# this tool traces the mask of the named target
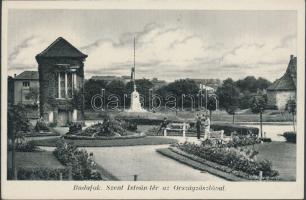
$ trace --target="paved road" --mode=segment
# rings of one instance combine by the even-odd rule
[[[137,173],[139,181],[224,181],[224,179],[215,176],[195,169],[166,157],[156,152],[155,149],[160,148],[165,148],[169,145],[155,145],[153,146],[144,146],[122,147],[94,147],[86,148],[88,152],[94,152],[94,160],[104,168],[117,177],[121,180],[133,180],[133,175]]]

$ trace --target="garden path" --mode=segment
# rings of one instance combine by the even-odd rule
[[[193,168],[168,158],[156,152],[156,149],[161,148],[165,148],[169,145],[157,145],[151,146],[145,145],[147,146],[114,147],[94,147],[86,148],[88,152],[94,152],[94,160],[100,165],[108,171],[119,178],[121,180],[125,180],[130,181],[134,179],[133,175],[138,174],[137,180],[142,181],[223,181],[225,180],[214,175],[208,173],[202,172]]]

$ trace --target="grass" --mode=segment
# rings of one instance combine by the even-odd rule
[[[56,159],[56,157],[51,153],[53,152],[16,152],[15,158],[17,167],[32,168],[38,168],[36,167],[43,168],[62,169],[66,168]]]
[[[149,145],[155,145],[168,144],[172,144],[177,142],[177,140],[169,138],[158,137],[154,137],[146,136],[148,137],[140,138],[126,139],[106,140],[72,140],[66,139],[64,140],[75,145],[79,147],[107,147],[124,146],[128,146]],[[49,139],[35,140],[34,143],[39,146],[49,146],[53,147],[57,145],[55,144],[61,139],[59,138],[51,138]]]
[[[270,143],[258,144],[253,147],[260,153],[257,155],[257,159],[266,159],[271,161],[274,169],[275,169],[279,171],[279,176],[282,180],[289,181],[295,181],[296,179],[296,144],[284,142],[272,142]]]

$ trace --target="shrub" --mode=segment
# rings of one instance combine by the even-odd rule
[[[101,174],[97,171],[94,170],[92,165],[93,161],[89,156],[86,150],[82,149],[80,150],[75,146],[71,144],[66,143],[64,140],[60,140],[57,145],[57,147],[53,152],[54,156],[64,165],[73,167],[72,168],[72,176],[74,180],[101,180]]]
[[[215,124],[211,124],[211,129],[216,130],[214,131],[224,130],[224,134],[228,136],[230,136],[232,132],[237,132],[237,134],[242,135],[258,135],[259,131],[259,129],[254,127],[250,127],[238,125],[233,124],[221,123],[217,123]]]
[[[20,167],[22,168],[18,168],[17,173],[17,179],[20,180],[60,180],[60,173],[62,173],[62,178],[64,179],[68,179],[68,170],[66,169],[57,169],[39,168],[26,168]]]
[[[38,119],[34,129],[36,132],[42,132],[40,131],[44,132],[48,132],[49,130],[48,126],[47,125],[44,120],[40,119],[39,120]]]
[[[296,143],[296,132],[284,132],[283,135],[286,139],[287,142]]]
[[[40,149],[36,146],[34,141],[27,141],[29,142],[16,143],[15,148],[16,151],[21,152],[34,152],[39,150]]]
[[[251,175],[258,175],[260,170],[263,172],[263,176],[272,177],[277,176],[278,172],[272,169],[272,164],[268,161],[256,161],[250,158],[254,154],[250,152],[245,152],[235,148],[227,148],[213,147],[209,145],[198,145],[185,142],[182,144],[178,144],[178,148],[186,152],[197,156],[202,158],[222,165],[227,166],[235,170],[244,172]]]
[[[82,124],[80,123],[74,122],[70,124],[69,127],[69,134],[75,134],[80,132],[81,130],[82,132]]]

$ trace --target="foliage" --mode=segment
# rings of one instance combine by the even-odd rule
[[[17,179],[20,180],[60,180],[60,173],[62,173],[62,178],[64,179],[68,179],[68,170],[66,169],[58,169],[40,168],[26,168],[20,167],[22,168],[18,168],[17,175]]]
[[[106,116],[104,120],[87,128],[83,131],[82,130],[81,135],[85,135],[94,137],[97,136],[105,136],[109,137],[114,136],[123,136],[127,134],[127,130],[132,131],[136,131],[137,129],[137,125],[134,123],[127,122],[123,120],[114,118],[109,116]]]
[[[105,90],[107,83],[108,82],[101,80],[96,80],[90,79],[84,83],[84,90],[85,108],[87,109],[91,109],[91,100],[93,96],[97,94],[101,94],[101,89],[104,88]]]
[[[60,140],[57,144],[57,146],[53,153],[56,157],[63,165],[70,166],[72,167],[72,176],[74,180],[101,180],[101,174],[95,170],[94,171],[93,161],[89,156],[86,150],[82,149],[80,150],[75,146],[71,144],[67,143],[63,140]]]
[[[257,80],[254,76],[247,76],[246,78],[242,79],[239,80],[235,82],[237,87],[243,92],[249,91],[247,92],[252,93],[256,93],[258,89],[261,90],[268,88],[271,84],[271,82],[261,77],[260,76]]]
[[[287,111],[293,115],[297,114],[296,113],[296,101],[291,99],[289,100],[288,101],[286,105],[286,109],[289,110]]]
[[[296,143],[296,132],[284,132],[283,135],[286,139],[287,142]]]
[[[35,152],[39,150],[39,149],[34,142],[35,141],[27,141],[29,142],[16,143],[15,146],[15,150],[18,152]]]
[[[239,106],[239,101],[240,93],[239,89],[235,84],[233,80],[229,78],[229,79],[224,80],[223,85],[217,89],[217,95],[219,98],[219,102],[220,108],[226,110],[227,113],[233,115],[235,115],[235,113]]]
[[[229,167],[235,170],[241,171],[251,175],[258,175],[261,170],[264,176],[270,177],[274,177],[278,175],[278,172],[272,169],[272,165],[270,161],[266,160],[262,161],[257,161],[249,157],[254,153],[248,153],[235,148],[224,148],[214,147],[202,145],[198,145],[185,142],[182,144],[178,144],[178,148],[186,152],[216,163]]]
[[[216,131],[224,130],[224,134],[229,136],[231,133],[235,132],[239,135],[252,135],[250,134],[258,135],[259,131],[259,129],[254,127],[249,127],[245,126],[237,125],[226,123],[213,123],[215,124],[211,124],[211,129],[215,130]]]
[[[76,134],[80,132],[81,130],[82,132],[82,124],[77,122],[74,122],[70,124],[69,127],[69,134]]]
[[[49,129],[47,125],[43,119],[39,119],[39,121],[38,119],[34,129],[36,132],[42,132],[40,131],[47,132],[49,131]]]
[[[37,106],[39,95],[39,88],[37,87],[30,87],[29,89],[29,93],[27,93],[25,97],[33,101],[35,106],[36,104]]]
[[[258,113],[262,113],[264,111],[267,104],[267,98],[266,100],[265,96],[261,95],[255,95],[257,96],[253,96],[253,98],[251,100],[250,107],[252,112],[256,114]]]

